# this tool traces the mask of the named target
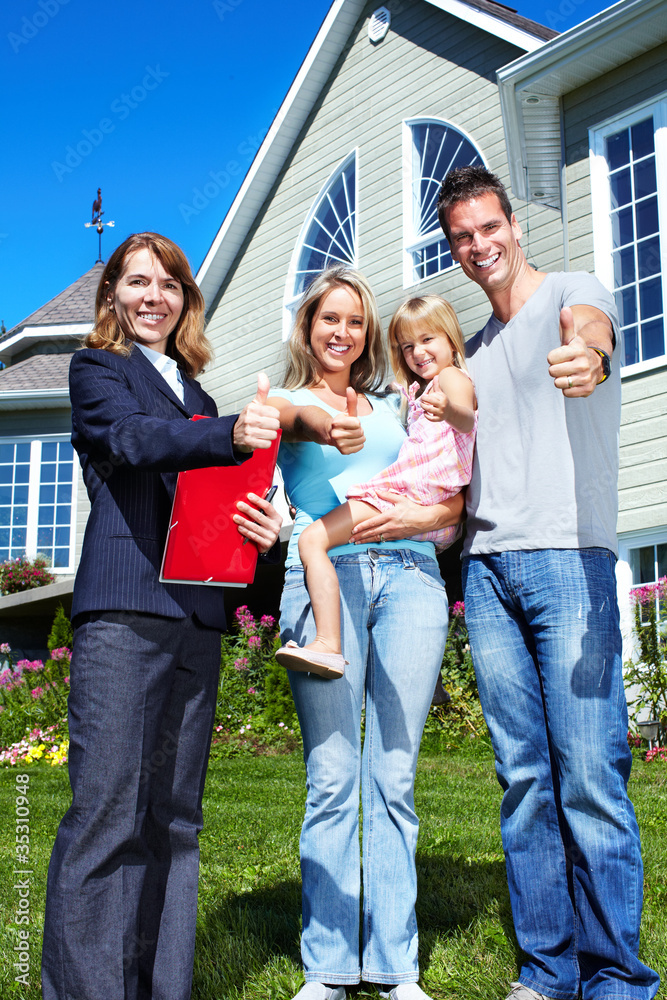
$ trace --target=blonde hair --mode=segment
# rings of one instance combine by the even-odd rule
[[[410,369],[405,359],[400,342],[401,336],[409,336],[416,326],[424,328],[434,335],[449,339],[453,350],[452,362],[454,366],[466,371],[464,338],[454,309],[448,301],[436,294],[429,294],[408,299],[398,307],[390,322],[388,335],[391,358],[397,381],[406,388],[416,379],[423,391],[428,382]]]
[[[152,232],[146,232],[131,235],[113,252],[106,265],[97,290],[95,306],[96,317],[93,329],[84,342],[86,347],[101,349],[125,356],[130,355],[132,340],[127,337],[119,323],[110,301],[131,255],[144,248],[162,264],[169,276],[180,281],[183,290],[184,300],[183,310],[176,327],[167,340],[166,355],[177,361],[189,377],[198,376],[212,357],[212,350],[204,332],[205,303],[183,251],[168,238]]]
[[[319,380],[319,372],[310,343],[310,333],[313,320],[324,298],[335,288],[346,287],[358,296],[362,303],[364,318],[366,340],[363,353],[352,365],[350,371],[350,385],[357,392],[376,391],[382,387],[386,379],[388,366],[380,319],[375,298],[367,281],[361,273],[345,265],[339,265],[327,269],[316,276],[303,295],[298,308],[291,336],[288,345],[288,360],[283,386],[289,390],[311,386]]]

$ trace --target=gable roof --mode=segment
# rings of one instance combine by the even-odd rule
[[[37,341],[70,339],[83,336],[92,329],[95,313],[95,296],[105,264],[98,260],[93,267],[69,286],[8,331],[0,340],[0,361],[7,362],[13,355],[26,349]]]
[[[237,193],[197,274],[196,279],[209,309],[254,220],[277,178],[315,102],[326,83],[354,28],[367,5],[367,0],[334,0],[331,7]],[[424,0],[438,9],[467,22],[528,52],[532,52],[558,33],[517,14],[514,10],[492,0]]]
[[[560,168],[562,152],[560,97],[667,41],[667,5],[664,0],[623,0],[613,6],[565,32],[536,51],[519,58],[498,71],[498,80],[509,161],[512,188],[517,197],[560,209]]]

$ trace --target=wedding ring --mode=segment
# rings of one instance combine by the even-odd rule
[[[568,376],[568,387],[571,388],[572,388],[573,383],[572,382],[572,377],[570,376]]]
[[[379,537],[379,542],[382,544],[385,542],[383,534],[380,534]]]

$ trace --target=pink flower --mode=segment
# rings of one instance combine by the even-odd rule
[[[261,625],[267,628],[272,628],[275,623],[275,618],[269,615],[263,615],[260,619],[260,625]]]
[[[458,601],[454,603],[451,609],[451,614],[454,616],[464,616],[464,601]]]
[[[247,693],[253,695],[257,694],[256,693],[256,689],[253,687],[247,689]]]
[[[66,647],[62,647],[51,650],[51,659],[58,661],[65,659],[69,659],[71,655],[71,651]]]
[[[37,672],[44,669],[44,665],[41,660],[29,661],[28,659],[24,659],[17,662],[16,667],[19,671]]]
[[[11,652],[11,648],[9,644],[7,643],[4,643],[0,644],[0,653],[7,655]]]
[[[649,604],[657,598],[667,598],[667,577],[662,577],[656,583],[648,584],[639,587],[633,588],[630,592],[631,601],[635,604]]]
[[[253,635],[248,638],[248,646],[252,649],[261,647],[261,639],[258,635]]]
[[[234,665],[235,669],[240,671],[248,669],[247,664],[248,666],[248,658],[244,657],[240,657],[234,661]]]
[[[44,692],[43,688],[38,686],[34,689],[33,689],[31,693],[34,700],[35,699],[36,700],[41,697]]]

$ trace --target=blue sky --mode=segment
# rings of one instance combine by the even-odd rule
[[[181,245],[197,271],[267,130],[329,8],[329,0],[120,0],[103,4],[97,0],[11,0],[0,11],[0,85],[3,96],[3,153],[0,169],[0,317],[9,329],[89,269],[97,259],[98,236],[85,227],[98,186],[102,187],[104,218],[117,224],[103,236],[103,258],[132,231],[152,230],[164,233]],[[518,11],[562,32],[609,6],[602,0],[520,0]]]

